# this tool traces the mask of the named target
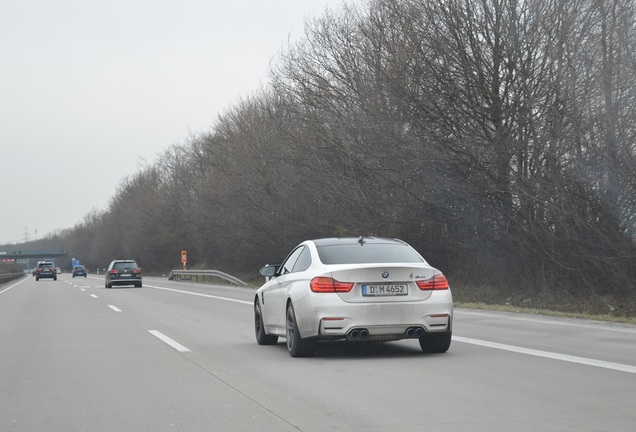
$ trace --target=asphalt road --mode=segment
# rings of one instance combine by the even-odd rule
[[[201,285],[144,277],[144,288],[120,287],[106,290],[101,277],[75,278],[63,273],[57,281],[26,278],[0,286],[0,431],[430,431],[632,431],[636,426],[636,326],[456,309],[453,345],[447,354],[422,354],[416,340],[371,344],[336,342],[320,344],[315,357],[291,359],[282,340],[275,346],[257,346],[253,335],[252,289]]]

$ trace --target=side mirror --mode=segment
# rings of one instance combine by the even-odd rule
[[[278,270],[280,267],[280,265],[266,265],[260,269],[259,274],[263,276],[268,280],[269,280],[277,274]]]

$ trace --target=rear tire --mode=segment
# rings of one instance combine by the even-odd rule
[[[287,348],[291,357],[309,357],[314,355],[315,351],[316,341],[309,339],[303,339],[300,334],[298,328],[293,306],[290,302],[287,308],[286,319]]]
[[[278,336],[270,335],[266,334],[264,327],[264,324],[262,316],[262,311],[260,303],[257,297],[254,303],[254,309],[255,331],[256,340],[259,345],[275,345],[278,341]]]
[[[426,333],[419,337],[419,341],[421,348],[424,353],[443,353],[447,352],[450,347],[452,338],[452,331],[437,333]]]

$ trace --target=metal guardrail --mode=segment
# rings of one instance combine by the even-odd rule
[[[0,274],[0,284],[6,283],[13,280],[17,279],[23,276],[25,276],[25,272],[18,272],[20,273]]]
[[[185,280],[199,282],[207,282],[211,284],[212,278],[219,278],[240,286],[247,286],[247,284],[239,279],[233,276],[217,270],[172,270],[168,276],[168,279],[177,281],[181,280]]]

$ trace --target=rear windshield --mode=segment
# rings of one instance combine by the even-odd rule
[[[40,263],[39,267],[44,268],[48,268],[53,267],[53,263],[49,262],[44,262],[46,263]]]
[[[352,244],[340,244],[334,245],[318,246],[317,249],[321,262],[325,264],[351,264],[374,263],[426,263],[414,249],[407,245],[391,243],[365,243],[363,246],[358,243]]]
[[[78,270],[84,270],[84,266],[76,266],[75,269]]]
[[[132,270],[137,268],[137,266],[136,262],[118,262],[114,264],[113,268],[120,271],[125,270]]]

